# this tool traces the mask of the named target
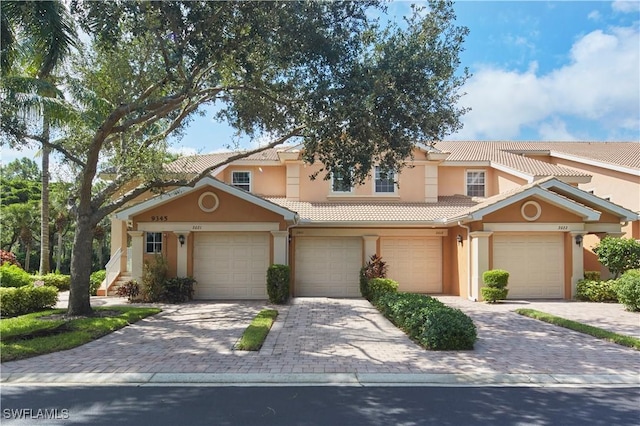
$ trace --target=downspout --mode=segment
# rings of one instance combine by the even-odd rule
[[[472,282],[471,277],[471,235],[470,236],[471,231],[469,226],[465,225],[460,221],[458,221],[457,225],[467,230],[467,234],[467,283],[468,299],[472,301],[477,301],[477,298],[472,297],[472,290],[471,286]]]

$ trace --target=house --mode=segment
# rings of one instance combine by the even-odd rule
[[[500,268],[510,271],[509,298],[571,298],[584,271],[600,267],[590,248],[605,235],[640,237],[640,143],[584,142],[469,142],[439,142],[433,147],[417,146],[409,163],[397,176],[375,167],[366,183],[351,188],[338,174],[326,180],[308,178],[322,166],[305,164],[297,146],[281,146],[219,167],[193,187],[175,189],[120,210],[112,219],[112,255],[102,295],[120,279],[141,278],[143,261],[159,253],[167,259],[171,276],[192,276],[197,280],[196,299],[266,299],[265,274],[270,263],[291,265],[293,296],[359,297],[358,274],[361,267],[373,253],[382,256],[389,266],[388,276],[398,281],[402,291],[457,295],[479,300],[483,271]],[[167,166],[168,170],[196,173],[229,157],[225,153],[183,158]]]

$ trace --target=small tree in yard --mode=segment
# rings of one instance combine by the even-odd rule
[[[494,303],[500,300],[506,299],[508,293],[507,284],[508,284],[509,272],[500,269],[496,269],[483,272],[483,280],[485,287],[481,288],[481,293],[484,300],[488,303]]]
[[[628,270],[635,269],[640,269],[640,242],[630,238],[620,238],[606,236],[600,242],[593,250],[598,257],[600,263],[609,269],[616,279],[623,273]]]

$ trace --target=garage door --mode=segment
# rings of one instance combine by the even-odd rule
[[[322,297],[360,297],[358,273],[362,265],[362,238],[338,237],[297,237],[295,243],[295,296]]]
[[[266,286],[266,275],[269,264],[269,234],[263,233],[196,233],[194,241],[194,277],[197,281],[194,297],[198,299],[267,299]]]
[[[508,235],[493,234],[493,268],[507,270],[510,274],[508,287],[509,291],[508,298],[512,299],[523,298],[562,298],[564,294],[564,253],[563,238],[561,232],[551,234],[521,235]]]
[[[440,236],[429,238],[381,238],[381,255],[383,260],[387,262],[388,268],[387,276],[399,282],[399,291],[422,293],[442,293],[442,245]]]

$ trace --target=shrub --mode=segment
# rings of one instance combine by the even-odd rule
[[[20,287],[32,284],[32,279],[31,275],[18,266],[14,264],[7,263],[0,266],[0,287]]]
[[[90,294],[93,296],[97,295],[97,291],[102,283],[106,278],[106,270],[100,270],[93,272],[90,276]]]
[[[3,250],[0,250],[0,265],[5,265],[3,264],[7,263],[21,267],[21,266],[17,259],[15,254],[11,252]]]
[[[165,281],[164,286],[164,291],[163,300],[170,303],[180,303],[193,299],[194,285],[197,282],[191,277],[175,277]]]
[[[509,272],[499,269],[496,269],[483,272],[483,281],[486,286],[481,288],[481,293],[484,300],[488,303],[494,303],[500,300],[506,299],[509,290],[505,287],[508,285]]]
[[[599,262],[608,268],[611,273],[614,274],[614,278],[618,278],[620,274],[628,270],[635,269],[640,269],[640,242],[630,238],[620,238],[606,236],[600,242],[593,250],[598,257]]]
[[[585,280],[596,281],[600,281],[600,271],[584,271],[584,278]]]
[[[397,326],[403,330],[414,340],[427,349],[440,350],[461,350],[472,349],[477,337],[477,330],[471,319],[461,311],[447,306],[438,300],[429,296],[409,293],[388,292],[379,296],[374,303],[381,313]]]
[[[371,300],[375,300],[379,297],[389,292],[397,292],[399,286],[398,282],[390,279],[384,278],[375,278],[368,280],[368,293]]]
[[[116,295],[123,297],[127,297],[130,303],[140,294],[140,289],[138,283],[134,280],[130,280],[125,283],[119,287],[116,291]]]
[[[624,305],[627,310],[632,311],[640,311],[640,270],[628,270],[620,277],[616,284],[615,289],[618,297],[618,301]]]
[[[70,289],[70,276],[54,273],[50,273],[41,276],[36,274],[32,279],[39,281],[43,281],[46,286],[56,287],[58,291],[66,291]]]
[[[371,301],[371,296],[369,288],[369,280],[376,278],[386,278],[386,275],[388,267],[381,257],[375,254],[370,257],[370,259],[360,271],[360,291],[362,296]]]
[[[58,294],[57,289],[49,286],[36,287],[30,286],[24,286],[16,288],[0,288],[0,313],[3,317],[23,315],[29,313],[36,312],[54,307],[58,299]]]
[[[576,299],[585,301],[598,302],[617,302],[618,300],[615,288],[616,280],[601,281],[585,280],[587,279],[577,281],[576,294]]]
[[[286,265],[275,264],[270,266],[267,271],[267,291],[270,302],[276,304],[283,304],[287,303],[290,293],[290,267]]]
[[[167,261],[160,255],[155,255],[152,261],[145,260],[143,267],[143,271],[141,293],[142,299],[147,302],[158,302],[163,301],[164,295],[164,284],[168,269]]]

